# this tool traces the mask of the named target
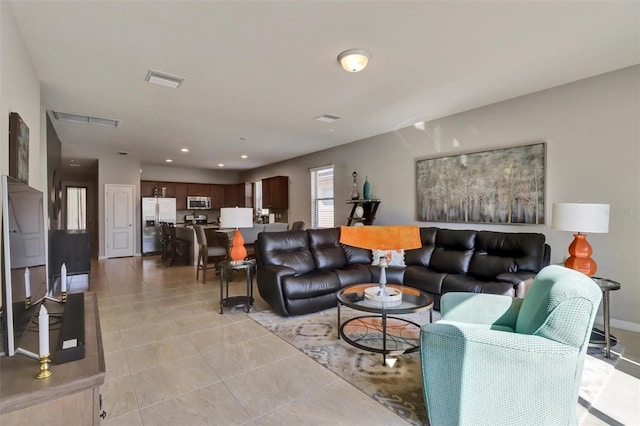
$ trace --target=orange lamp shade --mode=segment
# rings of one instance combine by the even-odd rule
[[[586,234],[574,234],[574,239],[569,248],[570,257],[565,262],[565,267],[573,269],[583,273],[589,276],[593,276],[597,269],[597,263],[591,258],[592,248],[586,239]]]
[[[244,239],[240,231],[237,228],[234,233],[234,236],[232,240],[232,245],[230,253],[231,260],[235,262],[239,262],[243,261],[246,257],[247,253],[246,249],[244,245]]]

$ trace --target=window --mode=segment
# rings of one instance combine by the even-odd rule
[[[333,165],[315,168],[310,170],[311,174],[311,198],[312,228],[329,228],[334,226],[334,201],[333,178]]]
[[[82,187],[67,187],[66,190],[67,212],[67,230],[79,230],[86,229],[86,188]]]

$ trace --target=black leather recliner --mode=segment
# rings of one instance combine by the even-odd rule
[[[435,308],[439,310],[439,301],[442,294],[453,291],[493,293],[522,297],[527,285],[541,268],[549,264],[550,250],[542,233],[507,233],[465,230],[449,230],[431,227],[420,229],[422,248],[405,251],[405,267],[390,267],[386,269],[387,283],[413,286],[434,296]],[[257,282],[260,295],[279,314],[285,316],[305,314],[336,306],[338,290],[352,284],[379,282],[379,267],[371,266],[372,258],[371,250],[340,244],[340,228],[330,228],[271,233],[263,232],[258,236],[256,256],[258,264]]]

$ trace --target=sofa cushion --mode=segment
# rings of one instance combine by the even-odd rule
[[[417,266],[428,267],[431,260],[431,257],[435,247],[433,244],[422,247],[421,249],[405,250],[405,262],[407,266]]]
[[[442,291],[442,283],[446,274],[433,271],[421,266],[407,266],[404,276],[404,284],[414,287],[432,294],[440,294]]]
[[[268,265],[285,266],[293,269],[297,275],[307,274],[316,268],[312,253],[308,247],[308,239],[306,231],[289,231],[285,232],[268,233],[264,232],[259,234],[258,241],[258,248],[261,254],[260,258],[261,264]]]
[[[349,265],[341,269],[336,269],[335,272],[337,274],[341,287],[345,287],[349,285],[356,284],[367,283],[372,282],[372,279],[370,269],[368,265],[360,264],[355,264]]]
[[[338,269],[343,267],[348,263],[343,249],[339,241],[339,237],[340,233],[338,228],[327,228],[325,229],[308,229],[309,242],[309,246],[314,258],[316,264],[316,268],[321,270],[328,269]]]
[[[485,279],[491,279],[501,273],[523,271],[535,272],[540,270],[544,265],[545,236],[541,234],[529,233],[505,233],[485,231],[479,231],[476,236],[475,251],[469,267],[469,274]]]
[[[283,277],[282,282],[283,293],[287,299],[306,299],[323,295],[329,293],[337,292],[341,288],[337,274],[333,271],[320,271],[300,276],[293,276]]]
[[[515,291],[512,283],[508,282],[492,281],[488,281],[480,280],[471,276],[463,274],[447,274],[443,281],[441,293],[444,294],[448,292],[462,292],[483,293],[500,294],[504,295],[515,296]]]
[[[345,254],[347,263],[350,264],[365,264],[369,265],[372,261],[372,254],[371,250],[342,244],[343,250]]]

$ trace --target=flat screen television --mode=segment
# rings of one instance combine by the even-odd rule
[[[13,356],[16,352],[37,353],[39,348],[21,348],[21,342],[28,331],[34,331],[34,320],[37,315],[41,301],[48,295],[47,253],[45,241],[46,233],[44,215],[44,197],[42,192],[31,187],[22,182],[8,176],[2,176],[2,242],[3,246],[2,303],[2,327],[4,355]],[[31,296],[29,305],[26,302],[28,292]]]

